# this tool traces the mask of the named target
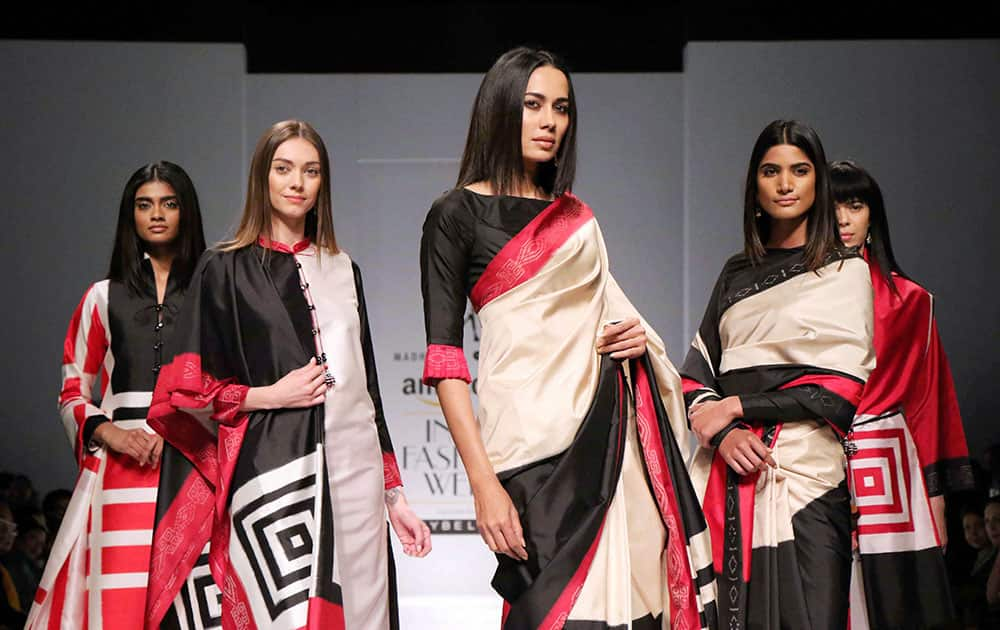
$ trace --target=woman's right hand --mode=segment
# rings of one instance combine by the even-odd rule
[[[526,561],[528,556],[518,513],[508,494],[494,476],[481,487],[474,489],[475,510],[478,529],[487,546],[495,553],[502,553],[516,560]]]
[[[114,452],[130,456],[141,466],[149,465],[154,466],[158,463],[160,453],[162,449],[162,442],[157,435],[151,434],[140,428],[130,429],[123,429],[110,422],[104,422],[95,429],[93,437]]]
[[[302,367],[292,370],[271,386],[267,387],[268,392],[269,407],[277,409],[290,408],[303,408],[315,406],[324,402],[327,388],[324,378],[324,367],[317,364],[314,356],[307,364]]]

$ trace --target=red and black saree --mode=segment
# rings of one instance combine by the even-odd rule
[[[423,378],[432,383],[443,378],[469,378],[460,340],[466,292],[481,321],[478,385],[480,431],[491,463],[518,510],[527,543],[528,561],[501,556],[492,584],[505,601],[504,630],[534,629],[689,628],[714,627],[714,601],[708,534],[675,437],[686,435],[680,379],[666,358],[662,343],[647,324],[648,352],[639,360],[622,363],[596,353],[595,340],[606,322],[638,315],[611,276],[600,230],[589,206],[567,192],[552,203],[513,197],[489,197],[457,189],[436,202],[425,222],[421,258],[429,346]]]
[[[324,407],[239,412],[248,387],[271,385],[291,370],[303,366],[318,352],[315,338],[318,333],[297,256],[301,248],[264,250],[261,246],[205,254],[194,275],[171,348],[172,361],[164,366],[153,397],[148,421],[171,445],[165,450],[157,508],[147,604],[147,627],[251,629],[345,628],[343,594],[335,549],[334,523],[324,437]],[[358,310],[363,311],[363,297],[357,284]],[[387,438],[384,444],[398,479]],[[367,321],[361,311],[362,329],[367,333]],[[389,434],[379,425],[379,439]],[[372,397],[380,413],[377,391]]]
[[[872,346],[872,291],[866,263],[851,252],[836,252],[815,273],[806,269],[802,249],[771,250],[757,266],[740,254],[727,261],[711,295],[703,320],[681,371],[687,404],[739,395],[746,416],[734,423],[752,429],[772,451],[778,467],[743,477],[732,471],[712,447],[698,449],[692,462],[691,475],[711,531],[718,585],[720,628],[782,628],[843,629],[846,625],[851,550],[849,494],[845,474],[846,459],[841,439],[849,430],[863,387],[875,362]]]
[[[928,499],[975,486],[967,446],[951,375],[934,319],[932,295],[909,279],[894,275],[895,292],[875,264],[870,265],[874,296],[874,340],[878,364],[867,383],[849,436],[852,497],[858,511],[858,549],[852,583],[851,630],[871,628],[933,628],[954,619],[955,614],[947,572],[935,524],[944,513],[935,514]]]

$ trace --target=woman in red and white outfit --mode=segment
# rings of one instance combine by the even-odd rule
[[[878,363],[866,384],[847,442],[852,498],[858,510],[858,552],[852,578],[851,629],[936,627],[953,619],[954,611],[942,549],[946,543],[945,494],[975,486],[952,377],[935,322],[933,295],[904,274],[893,255],[883,196],[877,183],[866,170],[848,160],[831,163],[831,185],[836,203],[839,229],[843,244],[859,249],[869,264],[874,295],[874,343]]]
[[[120,205],[117,231],[108,277],[90,286],[72,317],[65,342],[60,412],[81,469],[78,481],[53,547],[27,623],[29,628],[75,628],[131,630],[142,626],[162,440],[148,428],[145,420],[162,359],[163,345],[174,329],[175,317],[196,263],[205,246],[198,200],[191,180],[181,167],[169,162],[156,162],[138,169],[127,182]],[[100,402],[92,401],[92,388],[99,385]]]

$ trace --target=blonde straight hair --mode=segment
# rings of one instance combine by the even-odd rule
[[[336,240],[332,216],[330,165],[328,154],[322,139],[315,129],[307,122],[296,120],[288,120],[276,123],[260,137],[256,145],[250,167],[245,204],[239,226],[233,238],[220,244],[221,251],[231,251],[255,244],[262,235],[268,241],[272,240],[272,211],[269,190],[269,173],[273,157],[278,147],[287,140],[298,137],[305,139],[316,148],[320,158],[321,170],[321,181],[316,204],[307,214],[305,236],[311,240],[319,251],[335,254],[339,251]]]

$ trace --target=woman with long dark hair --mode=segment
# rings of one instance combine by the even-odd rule
[[[142,626],[152,530],[162,442],[146,423],[146,415],[162,361],[163,345],[173,332],[177,314],[197,260],[205,248],[199,203],[192,181],[181,167],[163,160],[139,168],[127,182],[120,203],[116,236],[107,278],[89,287],[71,319],[64,346],[60,413],[80,466],[80,475],[51,552],[27,627],[137,628]],[[100,403],[92,403],[92,388],[99,383]]]
[[[823,146],[814,130],[801,122],[776,120],[763,129],[752,150],[747,173],[743,211],[744,251],[727,260],[709,299],[706,312],[681,371],[691,427],[701,443],[690,470],[711,530],[718,582],[720,627],[843,629],[846,625],[851,546],[849,497],[841,438],[849,431],[863,386],[873,366],[871,284],[863,258],[840,245]]]
[[[942,548],[947,542],[944,494],[974,488],[974,480],[952,378],[933,315],[933,296],[903,273],[893,252],[883,196],[879,185],[865,169],[850,161],[837,161],[829,165],[841,239],[846,246],[859,249],[869,264],[874,294],[874,337],[877,365],[865,387],[850,436],[853,497],[858,510],[858,570],[852,596],[852,606],[852,628],[881,627],[934,627],[955,617]],[[886,447],[899,454],[901,467],[882,467]],[[885,510],[886,500],[900,505],[898,512],[908,514],[904,522]],[[885,488],[885,493],[875,493],[872,488]]]
[[[571,192],[576,162],[577,105],[568,71],[558,58],[546,51],[518,47],[502,55],[484,77],[476,98],[456,187],[433,203],[424,224],[420,256],[427,342],[423,381],[434,386],[471,484],[480,534],[500,562],[492,583],[505,601],[503,628],[667,627],[670,618],[696,628],[713,622],[712,597],[699,588],[711,588],[707,534],[674,436],[687,434],[679,380],[657,335],[646,325],[611,276],[602,236],[592,210]],[[463,322],[468,298],[482,322],[478,379],[479,414],[473,412],[469,389],[470,375],[463,351]]]
[[[205,254],[195,273],[150,409],[149,422],[176,450],[166,451],[157,515],[147,607],[147,627],[189,627],[193,618],[227,627],[389,629],[398,627],[393,567],[388,538],[386,515],[408,555],[425,556],[431,549],[429,530],[407,504],[382,408],[360,269],[337,244],[332,218],[329,156],[318,132],[304,121],[277,122],[258,140],[251,163],[245,208],[234,239]],[[221,610],[214,603],[219,591],[206,591],[213,580],[222,593]]]

